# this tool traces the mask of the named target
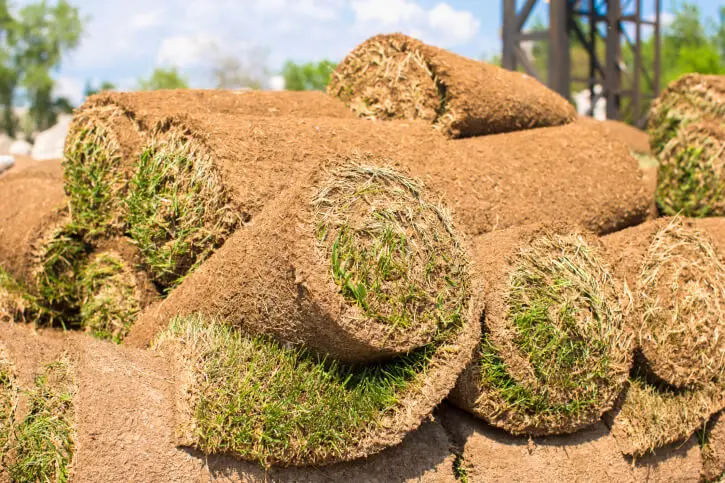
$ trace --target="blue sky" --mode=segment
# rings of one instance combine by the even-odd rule
[[[196,87],[211,85],[210,67],[226,57],[239,59],[252,70],[261,70],[261,65],[271,74],[277,73],[286,58],[301,62],[328,58],[337,61],[362,40],[377,33],[401,31],[431,43],[470,57],[492,56],[500,51],[501,0],[127,0],[71,0],[89,20],[81,46],[66,59],[58,73],[59,92],[79,103],[86,79],[96,82],[109,80],[126,89],[133,87],[139,77],[148,75],[156,65],[179,67]],[[715,17],[722,0],[699,0],[704,16]],[[671,0],[663,0],[665,19],[672,5]],[[644,0],[653,5],[655,0]]]

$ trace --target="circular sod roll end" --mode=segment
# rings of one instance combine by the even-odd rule
[[[725,124],[721,118],[707,118],[694,121],[679,128],[676,133],[663,147],[659,156],[660,163],[656,196],[656,202],[664,215],[680,215],[696,217],[725,215]]]
[[[236,231],[223,246],[161,303],[143,315],[128,340],[134,345],[145,345],[177,315],[205,314],[255,334],[264,334],[284,343],[297,344],[344,362],[369,362],[401,355],[429,344],[441,330],[465,324],[472,297],[468,255],[453,226],[449,214],[423,185],[400,170],[378,165],[384,161],[371,155],[355,154],[330,160],[325,167],[314,170],[265,207],[252,224]]]
[[[616,254],[613,264],[619,277],[626,281],[632,292],[632,308],[628,321],[635,333],[640,351],[639,364],[644,372],[671,386],[693,389],[721,380],[725,366],[725,342],[722,338],[725,306],[725,267],[722,256],[707,231],[698,229],[694,220],[675,217],[660,219],[605,237],[604,241],[610,253]]]
[[[327,93],[342,100],[360,117],[374,119],[420,119],[430,122],[448,136],[463,137],[490,134],[539,127],[565,124],[576,119],[576,112],[568,102],[530,76],[504,70],[499,67],[456,55],[402,34],[389,34],[372,37],[358,46],[341,62],[333,73],[327,89]]]
[[[126,226],[125,208],[123,201],[142,139],[138,128],[128,113],[118,106],[106,103],[103,97],[94,96],[88,100],[74,116],[66,138],[63,163],[66,195],[68,195],[74,222],[85,230],[89,236],[121,234]]]
[[[484,297],[486,309],[482,338],[473,362],[461,376],[451,398],[453,403],[492,424],[514,434],[542,435],[570,433],[597,422],[605,412],[612,408],[627,379],[631,363],[630,350],[631,336],[625,329],[615,281],[601,258],[601,250],[597,239],[584,232],[565,225],[534,225],[491,233],[476,240],[473,262],[487,284]]]
[[[137,250],[128,239],[119,238],[106,241],[94,249],[87,263],[80,271],[78,278],[78,288],[80,300],[80,323],[82,328],[98,338],[121,342],[126,336],[134,323],[139,312],[158,298],[158,294],[146,273],[138,268],[140,258]]]

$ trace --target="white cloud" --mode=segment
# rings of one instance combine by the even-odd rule
[[[469,41],[475,37],[478,32],[479,26],[479,22],[470,11],[458,11],[454,9],[447,3],[440,3],[428,12],[428,25],[432,29],[445,40],[444,43],[450,45],[455,45]]]
[[[158,9],[148,11],[136,14],[131,17],[130,25],[133,30],[143,30],[161,25],[163,16],[163,11]]]
[[[385,25],[390,25],[413,21],[422,18],[424,14],[424,10],[416,2],[403,0],[353,0],[351,6],[359,22],[379,22]]]
[[[277,75],[276,76],[272,76],[269,80],[269,88],[272,90],[277,91],[281,91],[285,89],[285,81],[284,77]]]
[[[74,77],[66,76],[59,76],[56,80],[54,91],[55,96],[68,98],[73,105],[80,105],[84,96],[85,85],[85,81]]]
[[[188,68],[198,66],[204,62],[208,54],[218,50],[219,41],[213,37],[201,35],[191,36],[175,35],[162,40],[156,58],[158,64],[166,66],[173,66],[181,68]]]

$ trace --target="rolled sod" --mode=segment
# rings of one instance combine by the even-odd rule
[[[145,272],[139,268],[140,258],[138,250],[128,239],[119,238],[107,240],[94,248],[87,261],[79,271],[78,278],[79,315],[81,328],[98,338],[122,342],[141,311],[160,297],[158,293]]]
[[[725,364],[725,341],[720,336],[725,328],[724,306],[725,296],[725,265],[721,254],[710,235],[691,221],[683,218],[663,218],[604,237],[603,241],[610,252],[614,269],[620,279],[626,282],[630,292],[627,322],[637,336],[637,343],[641,356],[640,364],[643,370],[665,383],[678,388],[698,389],[721,380]]]
[[[664,215],[678,215],[695,217],[718,216],[725,216],[725,120],[725,100],[722,117],[713,119],[694,120],[687,124],[679,127],[671,139],[664,145],[659,154],[660,163],[656,201]]]
[[[83,227],[91,235],[108,233],[119,235],[125,227],[123,199],[146,137],[146,132],[159,118],[169,114],[191,112],[201,113],[224,112],[242,115],[351,118],[352,114],[338,101],[318,92],[246,92],[215,90],[161,90],[163,91],[123,93],[106,92],[90,97],[76,113],[66,140],[64,167],[66,182],[65,188],[69,196],[75,223]]]
[[[719,413],[712,418],[706,424],[704,430],[704,443],[702,446],[702,466],[703,464],[702,479],[705,481],[719,481],[725,473],[725,423],[723,419],[723,413]]]
[[[606,120],[601,122],[602,127],[613,137],[625,143],[630,149],[634,153],[642,155],[649,155],[651,151],[649,143],[649,138],[647,133],[633,126],[623,122],[615,120]]]
[[[152,131],[153,141],[144,148],[127,197],[129,233],[142,251],[147,269],[161,286],[173,287],[226,240],[236,229],[253,222],[264,206],[298,178],[336,154],[346,155],[354,151],[369,152],[392,159],[446,197],[462,230],[472,235],[537,221],[570,220],[602,234],[645,220],[651,202],[644,190],[637,164],[624,145],[603,138],[600,130],[580,123],[463,140],[454,143],[432,135],[425,124],[416,122],[369,123],[358,120],[331,119],[255,118],[231,115],[190,113],[186,116],[171,116]]]
[[[684,75],[671,83],[653,103],[648,118],[648,129],[652,152],[659,156],[671,139],[675,137],[681,128],[693,122],[704,121],[722,122],[725,111],[725,76],[713,75],[706,75],[694,73]]]
[[[541,435],[570,433],[595,423],[613,407],[627,380],[631,363],[631,335],[625,330],[617,286],[602,258],[601,249],[596,237],[565,225],[530,225],[497,232],[478,238],[475,243],[474,262],[486,284],[484,298],[486,308],[482,338],[473,362],[462,374],[450,398],[454,404],[493,425],[514,434]]]
[[[344,101],[359,117],[375,119],[422,119],[432,124],[447,136],[466,137],[514,131],[569,123],[576,118],[576,112],[572,105],[532,77],[521,73],[508,71],[493,65],[460,56],[401,34],[373,36],[354,49],[338,66],[332,76],[326,92]]]
[[[403,354],[427,346],[441,331],[476,323],[480,314],[472,301],[468,256],[445,208],[437,202],[439,196],[423,186],[421,182],[383,164],[380,159],[366,154],[330,161],[332,165],[314,171],[268,205],[252,225],[236,232],[219,250],[158,305],[141,315],[127,342],[143,346],[176,315],[202,314],[241,328],[244,332],[269,336],[284,343],[303,346],[336,359],[351,362],[372,361]]]
[[[8,451],[8,445],[12,432],[15,408],[17,404],[18,394],[18,390],[15,378],[15,372],[14,367],[4,350],[0,347],[0,477],[3,477],[6,465],[4,461],[6,455]]]

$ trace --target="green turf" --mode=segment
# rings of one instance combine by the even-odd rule
[[[242,224],[241,211],[234,207],[209,158],[195,151],[188,142],[182,139],[163,144],[152,144],[144,150],[139,160],[137,172],[131,181],[128,200],[130,235],[137,243],[149,271],[159,284],[168,288],[178,285],[185,275],[193,271]]]
[[[452,327],[440,332],[431,345],[389,362],[357,368],[350,367],[322,359],[302,349],[288,348],[264,338],[245,336],[234,328],[192,317],[184,319],[176,319],[154,344],[158,350],[171,342],[173,354],[183,354],[185,367],[193,368],[192,406],[194,422],[192,438],[199,449],[206,453],[229,453],[268,466],[274,462],[289,464],[313,464],[344,455],[350,448],[375,432],[384,417],[392,415],[403,394],[418,385],[437,350],[445,350],[444,345],[452,339],[458,328]]]
[[[58,361],[47,366],[44,373],[36,378],[34,387],[27,393],[28,401],[28,413],[13,429],[12,451],[13,459],[10,463],[8,469],[11,481],[20,483],[51,482],[68,482],[75,443],[74,439],[73,412],[73,398],[74,388],[69,361]]]

